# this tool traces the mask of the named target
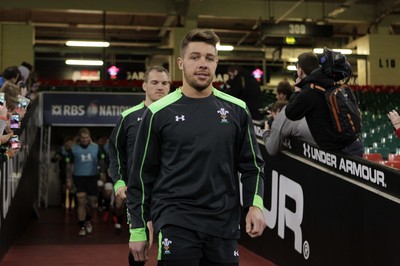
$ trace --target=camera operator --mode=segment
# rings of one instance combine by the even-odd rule
[[[310,131],[318,146],[323,149],[329,151],[336,151],[359,156],[362,156],[364,149],[361,141],[357,135],[350,137],[340,136],[334,133],[332,125],[330,121],[330,116],[328,106],[325,99],[324,91],[320,90],[319,87],[326,88],[331,88],[336,85],[336,81],[331,77],[326,74],[319,62],[317,55],[311,52],[307,52],[299,55],[297,65],[297,78],[295,86],[295,90],[285,110],[287,118],[293,120],[298,120],[305,117]],[[351,69],[349,69],[347,75],[351,76]]]

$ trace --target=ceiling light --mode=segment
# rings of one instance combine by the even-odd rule
[[[107,47],[111,44],[109,42],[95,41],[67,41],[66,44],[68,46],[89,47]]]
[[[230,51],[234,50],[234,47],[230,45],[223,45],[217,44],[216,47],[218,51]]]
[[[101,66],[103,65],[103,61],[101,60],[90,60],[72,59],[68,59],[64,62],[68,65],[76,65],[93,66]]]
[[[288,65],[287,68],[287,70],[292,71],[296,71],[297,69],[298,68],[294,65]]]
[[[348,54],[352,54],[352,50],[350,49],[331,49],[336,52],[340,52],[340,53],[345,55]],[[324,49],[322,48],[314,48],[313,51],[316,54],[322,54]]]

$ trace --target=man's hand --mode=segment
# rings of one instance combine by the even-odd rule
[[[119,187],[115,193],[115,196],[121,200],[122,201],[123,201],[127,198],[126,194],[127,188],[127,186],[122,186],[120,187]]]
[[[143,241],[139,242],[129,242],[129,245],[130,251],[134,257],[135,261],[147,261],[149,258],[149,242],[147,241]]]
[[[249,236],[253,238],[256,237],[261,236],[266,226],[266,225],[262,211],[257,207],[252,205],[249,209],[248,213],[246,216],[246,232]]]
[[[396,110],[391,110],[393,111],[389,111],[387,115],[391,122],[394,128],[396,129],[400,128],[400,116]]]

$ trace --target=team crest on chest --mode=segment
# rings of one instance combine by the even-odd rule
[[[228,110],[225,110],[225,108],[221,108],[216,112],[220,114],[221,118],[221,123],[228,123],[228,120],[227,120],[229,112]]]
[[[170,249],[172,242],[172,241],[167,238],[163,238],[165,239],[161,242],[162,246],[163,244],[164,254],[171,254],[171,250]]]

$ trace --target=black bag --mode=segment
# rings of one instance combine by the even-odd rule
[[[362,122],[361,113],[359,108],[355,97],[350,87],[345,84],[337,87],[326,89],[314,84],[310,84],[312,89],[316,88],[324,92],[325,98],[329,111],[331,123],[333,128],[334,132],[341,136],[346,137],[353,137],[360,133],[362,126]]]

